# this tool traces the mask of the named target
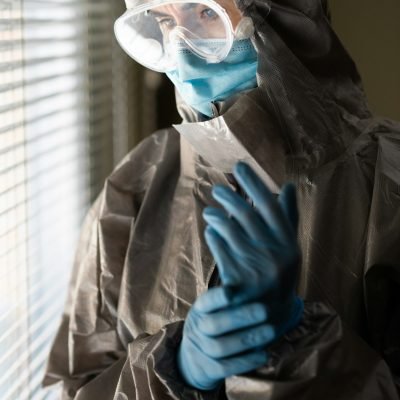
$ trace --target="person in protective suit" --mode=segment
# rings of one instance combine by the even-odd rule
[[[176,86],[178,107],[184,123],[152,134],[140,144],[114,169],[84,222],[66,307],[49,359],[44,385],[63,381],[63,398],[83,400],[104,399],[267,399],[278,400],[399,399],[400,378],[400,124],[371,117],[356,67],[331,29],[326,1],[312,0],[200,0],[196,2],[127,0],[127,13],[116,21],[115,32],[122,47],[134,58],[153,70],[166,72]]]

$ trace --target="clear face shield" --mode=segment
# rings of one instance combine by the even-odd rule
[[[128,10],[114,23],[115,35],[122,48],[134,59],[143,65],[153,70],[161,72],[167,72],[175,69],[177,50],[182,51],[188,50],[209,63],[217,63],[223,61],[227,56],[231,49],[235,34],[233,25],[241,20],[241,15],[232,0],[199,0],[195,2],[189,2],[185,0],[156,0],[152,1],[144,0],[127,0]]]

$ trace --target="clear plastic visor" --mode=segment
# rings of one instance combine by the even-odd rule
[[[141,4],[134,8],[129,10],[115,22],[116,37],[122,48],[134,59],[145,66],[156,71],[164,72],[174,69],[177,52],[188,50],[211,63],[221,62],[228,54],[231,48],[233,40],[233,30],[231,21],[227,12],[218,2],[211,0],[202,0],[198,2],[176,1],[160,1]]]

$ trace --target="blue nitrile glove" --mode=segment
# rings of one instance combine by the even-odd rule
[[[223,287],[217,287],[209,290],[197,299],[190,310],[184,325],[183,336],[178,352],[178,368],[186,383],[200,390],[214,390],[227,377],[248,372],[263,366],[267,361],[267,355],[263,348],[274,340],[274,328],[266,324],[267,314],[265,305],[261,303],[249,303],[237,305],[232,305]]]
[[[226,210],[209,207],[204,210],[204,217],[209,225],[206,229],[206,240],[218,266],[222,284],[231,290],[235,304],[258,301],[267,305],[269,321],[274,327],[278,338],[299,324],[303,311],[303,301],[295,295],[301,259],[301,255],[297,238],[298,216],[295,189],[292,183],[284,186],[278,200],[274,196],[250,167],[243,163],[238,163],[234,170],[234,176],[242,188],[254,203],[254,209],[242,197],[229,188],[221,185],[213,187],[213,196]]]

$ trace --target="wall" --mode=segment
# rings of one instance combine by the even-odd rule
[[[333,23],[335,29],[358,66],[364,82],[364,86],[367,93],[371,109],[376,114],[395,119],[400,121],[400,0],[330,0]]]

